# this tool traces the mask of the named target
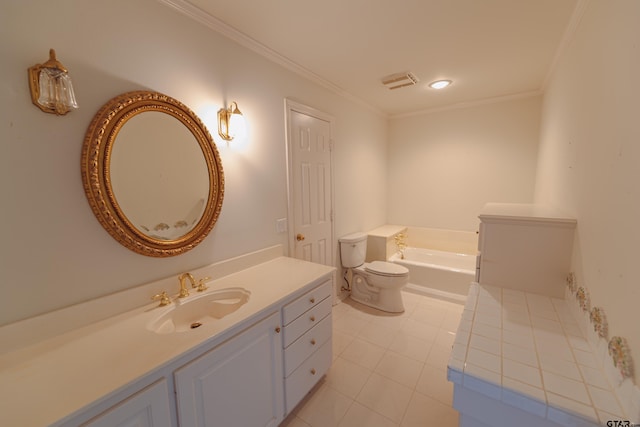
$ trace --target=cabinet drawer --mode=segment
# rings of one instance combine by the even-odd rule
[[[293,321],[284,327],[283,340],[285,349],[309,329],[314,326],[331,313],[332,304],[331,303],[331,298],[327,297]]]
[[[299,367],[285,380],[285,395],[286,413],[290,412],[298,403],[327,372],[331,364],[332,358],[332,347],[331,340],[328,340]]]
[[[310,308],[318,304],[318,303],[331,295],[331,280],[328,280],[287,305],[283,309],[283,324],[286,325],[298,317]]]
[[[297,367],[315,351],[321,347],[327,340],[331,339],[332,325],[331,316],[327,316],[295,341],[286,349],[284,357],[285,377],[289,376]]]

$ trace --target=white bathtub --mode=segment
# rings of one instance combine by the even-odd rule
[[[462,301],[466,299],[470,284],[475,280],[476,259],[474,255],[454,253],[430,249],[407,247],[404,251],[404,258],[401,258],[399,253],[394,254],[389,261],[405,266],[409,271],[409,283],[406,287],[406,290],[421,294],[425,294],[458,301]]]

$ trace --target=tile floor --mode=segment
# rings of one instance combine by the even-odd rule
[[[453,386],[446,378],[447,362],[464,305],[434,298],[403,292],[405,312],[399,315],[392,315],[374,310],[348,298],[333,308],[333,364],[328,374],[280,425],[288,427],[401,427],[458,426],[458,413],[452,407]]]

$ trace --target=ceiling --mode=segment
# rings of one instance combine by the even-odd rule
[[[540,93],[557,56],[572,28],[574,11],[581,0],[238,0],[164,0],[202,22],[208,23],[227,35],[310,78],[392,117],[500,99]],[[410,71],[420,80],[416,85],[394,90],[382,86],[381,79],[391,74]],[[428,83],[438,79],[450,79],[454,84],[440,91],[428,88]]]

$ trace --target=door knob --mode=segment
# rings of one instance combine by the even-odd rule
[[[302,241],[306,238],[305,237],[303,234],[299,233],[296,236],[296,240],[298,241]]]

